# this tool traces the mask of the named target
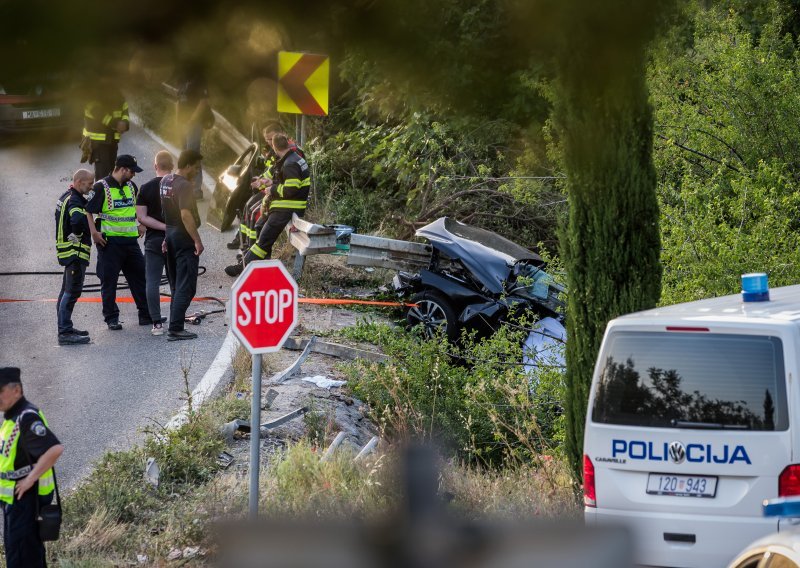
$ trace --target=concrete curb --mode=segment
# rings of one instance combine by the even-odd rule
[[[208,369],[197,386],[192,392],[192,410],[196,410],[208,399],[217,394],[220,388],[230,382],[233,378],[233,370],[231,366],[231,362],[239,342],[233,332],[229,330],[221,347]],[[174,429],[185,423],[189,410],[188,401],[178,413],[165,425],[169,429]]]

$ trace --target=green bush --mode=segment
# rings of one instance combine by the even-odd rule
[[[528,375],[522,365],[522,344],[532,322],[518,318],[510,325],[504,325],[490,338],[481,338],[466,333],[456,347],[443,340],[424,341],[414,334],[381,324],[359,324],[355,329],[365,329],[363,335],[371,337],[390,358],[384,363],[372,363],[358,360],[344,367],[354,394],[367,402],[374,417],[389,437],[433,439],[448,444],[462,458],[496,464],[511,460],[523,462],[537,461],[542,454],[560,454],[559,446],[564,437],[563,402],[563,369],[548,361]]]

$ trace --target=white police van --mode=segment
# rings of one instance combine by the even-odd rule
[[[610,523],[627,525],[632,531],[637,563],[652,566],[724,568],[747,543],[779,529],[779,520],[760,515],[763,500],[800,494],[800,370],[800,285],[767,290],[766,274],[743,275],[743,296],[736,295],[654,309],[617,318],[609,323],[600,350],[591,387],[584,439],[584,486],[585,520],[590,524]]]

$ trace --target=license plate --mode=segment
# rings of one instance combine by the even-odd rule
[[[23,111],[22,114],[23,119],[30,119],[45,118],[60,117],[61,113],[60,108],[50,108],[48,109],[40,109],[28,111]]]
[[[707,498],[715,498],[718,477],[714,476],[697,476],[666,474],[651,473],[648,478],[648,482],[646,491],[648,494]]]

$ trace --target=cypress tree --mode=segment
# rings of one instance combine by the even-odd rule
[[[652,157],[653,121],[646,82],[646,48],[655,34],[664,3],[618,0],[595,2],[569,0],[563,5],[566,32],[557,52],[554,104],[554,121],[561,140],[570,212],[560,240],[566,268],[569,298],[567,318],[566,381],[567,453],[577,479],[581,478],[583,437],[589,388],[597,354],[607,322],[618,315],[656,306],[661,287],[660,242],[655,172]]]

